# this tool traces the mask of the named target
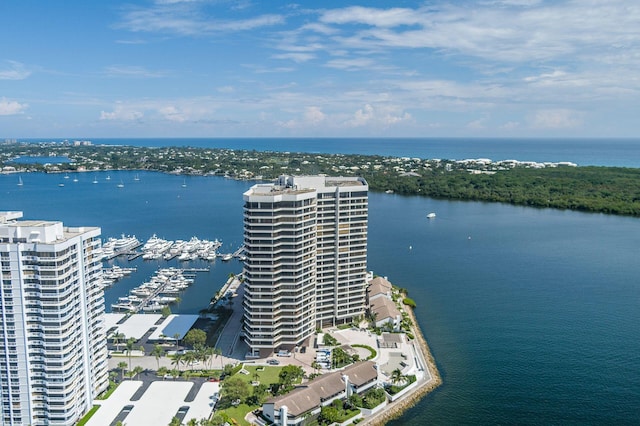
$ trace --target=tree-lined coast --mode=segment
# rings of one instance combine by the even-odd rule
[[[366,178],[372,191],[383,191],[406,195],[417,195],[448,199],[498,202],[537,207],[566,209],[632,216],[640,216],[640,169],[613,167],[575,167],[569,163],[539,163],[516,161],[464,160],[428,159],[352,154],[329,154],[177,147],[152,148],[148,147],[93,145],[86,143],[16,143],[1,144],[0,157],[4,172],[26,171],[59,172],[73,172],[107,170],[145,170],[179,174],[226,176],[235,179],[272,179],[282,174],[317,174],[362,176]],[[15,163],[17,157],[61,157],[68,157],[69,162],[60,164]]]

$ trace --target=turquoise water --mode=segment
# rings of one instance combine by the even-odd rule
[[[418,305],[416,314],[443,376],[444,384],[393,424],[638,424],[640,409],[640,258],[640,219],[472,202],[456,202],[383,194],[370,194],[369,268],[408,290]],[[16,175],[0,175],[0,210],[24,210],[26,218],[59,219],[72,226],[101,225],[104,237],[134,234],[144,239],[155,233],[164,238],[220,238],[225,244],[223,251],[231,251],[242,242],[242,192],[252,184],[213,177],[187,177],[187,188],[182,188],[183,177],[146,172],[135,183],[134,172],[111,172],[108,182],[105,173],[78,175],[78,183],[69,178],[61,188],[62,175],[22,174],[24,185],[18,188]],[[174,312],[197,313],[232,272],[239,272],[241,264],[216,262],[210,273],[200,275]],[[115,285],[106,295],[107,303],[146,279],[159,264],[138,260],[138,275]],[[437,212],[436,219],[426,220],[427,212]],[[97,176],[99,184],[90,183]],[[122,180],[124,188],[115,187]]]

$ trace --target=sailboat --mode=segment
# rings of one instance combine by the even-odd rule
[[[111,179],[110,175],[107,175],[106,180],[110,180]]]
[[[94,179],[92,183],[95,184],[99,183],[98,182],[97,177],[94,176]]]
[[[78,182],[79,181],[77,177],[75,175],[73,181],[74,182]]]
[[[134,181],[139,181],[140,179],[137,173],[134,178]]]
[[[183,180],[183,184],[181,185],[184,189],[185,188],[187,187],[186,180],[187,179]]]
[[[124,184],[122,180],[121,181],[118,185],[117,183],[117,187],[119,188],[123,188],[124,186]]]
[[[69,175],[67,174],[65,174],[64,179],[69,179]]]
[[[23,186],[23,182],[20,176],[19,179],[19,180],[17,185],[19,186]]]

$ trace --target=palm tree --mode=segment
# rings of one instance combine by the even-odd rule
[[[138,374],[144,371],[144,369],[140,366],[136,366],[133,370],[132,372],[134,376],[133,376],[134,378],[138,376]]]
[[[112,335],[112,337],[113,341],[116,347],[116,351],[118,352],[120,351],[119,347],[121,342],[126,336],[122,333],[117,332]]]
[[[156,358],[158,369],[160,368],[159,363],[159,359],[165,355],[165,351],[159,344],[155,344],[153,348],[151,355],[152,355]]]
[[[179,333],[175,333],[173,336],[174,340],[175,339],[176,346],[176,350],[177,352],[179,348],[178,344],[179,344],[180,335]]]
[[[132,352],[134,348],[135,339],[134,338],[130,338],[127,342],[126,344],[126,348],[129,362],[129,369],[131,372],[131,358]]]
[[[221,370],[223,370],[223,359],[221,355],[222,355],[222,350],[219,348],[214,348],[214,353],[216,356],[216,357],[220,356],[221,362]]]
[[[176,354],[173,359],[171,363],[171,365],[175,365],[178,370],[179,372],[180,370],[180,364],[182,363],[183,359],[183,355],[179,354]]]
[[[193,363],[197,360],[198,356],[195,351],[189,351],[184,354],[183,359],[184,363],[191,368],[193,368]]]
[[[127,367],[127,363],[123,361],[122,360],[119,364],[118,362],[118,368],[120,369],[121,373],[121,381],[125,380],[124,379],[124,372]]]
[[[396,385],[401,382],[404,381],[404,377],[401,370],[398,368],[397,368],[392,372],[391,377],[391,382]]]

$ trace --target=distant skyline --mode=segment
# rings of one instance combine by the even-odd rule
[[[640,4],[635,0],[582,0],[372,1],[274,2],[209,0],[53,1],[23,0],[0,3],[0,138],[208,137],[638,137],[640,102]]]

